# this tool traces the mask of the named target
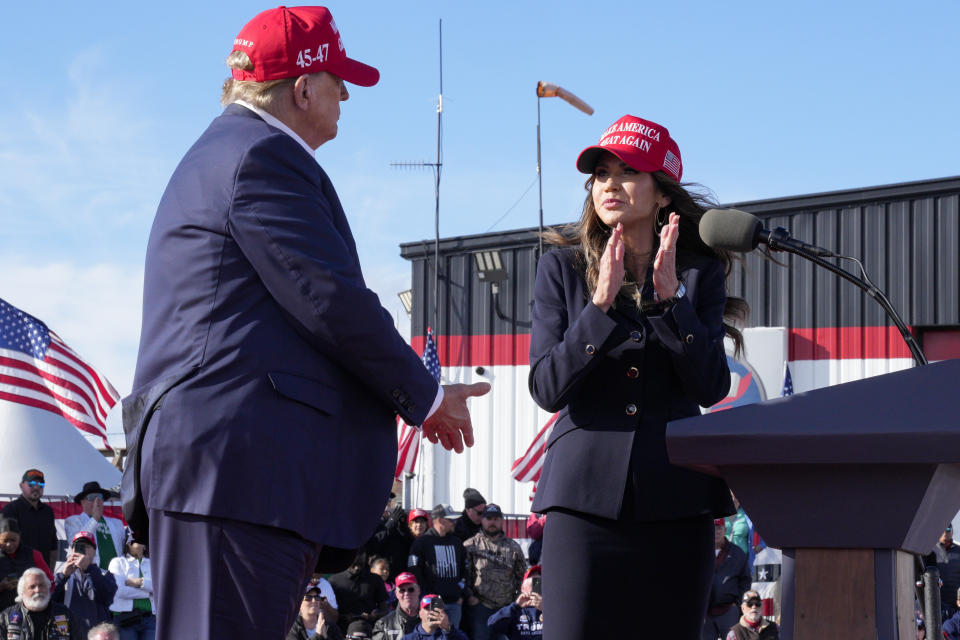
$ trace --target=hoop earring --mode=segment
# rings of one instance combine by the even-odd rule
[[[666,224],[666,217],[664,213],[664,208],[658,207],[657,213],[655,217],[655,232],[659,235],[662,229]]]

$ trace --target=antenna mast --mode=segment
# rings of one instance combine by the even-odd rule
[[[414,162],[392,162],[390,166],[398,168],[431,168],[434,174],[435,182],[435,221],[434,262],[433,307],[430,326],[433,328],[435,336],[440,335],[438,309],[440,272],[439,263],[439,253],[440,187],[442,163],[442,129],[443,95],[442,34],[442,18],[439,22],[439,71],[440,91],[436,108],[437,116],[437,140],[436,161],[431,163],[426,161]]]

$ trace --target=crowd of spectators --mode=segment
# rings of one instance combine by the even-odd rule
[[[20,484],[21,494],[0,511],[0,590],[0,636],[22,639],[154,640],[155,612],[149,560],[145,546],[130,541],[122,521],[104,515],[104,502],[119,496],[95,482],[87,482],[73,498],[83,512],[64,519],[64,528],[69,545],[64,561],[57,563],[59,546],[52,507],[41,501],[46,479],[40,469],[30,469],[24,473]]]
[[[376,530],[346,571],[328,576],[315,575],[305,588],[299,614],[286,640],[425,640],[515,640],[541,637],[543,620],[539,552],[546,516],[533,513],[526,522],[527,552],[504,532],[504,512],[472,488],[465,491],[462,511],[443,504],[406,511],[391,499]],[[74,499],[83,511],[63,521],[70,544],[64,560],[57,563],[58,546],[53,510],[41,500],[45,484],[43,472],[34,468],[22,474],[21,495],[2,508],[0,521],[0,637],[111,640],[154,640],[155,613],[149,557],[145,546],[129,540],[121,521],[104,515],[104,502],[118,496],[94,482],[86,483]],[[739,505],[736,515],[715,521],[715,571],[701,640],[770,640],[778,637],[778,628],[771,616],[763,616],[764,600],[751,586],[754,554],[759,550],[749,519]],[[960,640],[960,546],[954,544],[949,525],[925,561],[938,565],[942,582],[943,636],[948,640]],[[923,637],[922,619],[918,613],[919,637]]]

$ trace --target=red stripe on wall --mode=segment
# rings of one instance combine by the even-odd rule
[[[895,327],[880,326],[878,327],[847,327],[800,329],[790,329],[788,338],[789,352],[788,361],[805,360],[873,359],[910,358],[911,354],[898,331]]]
[[[925,354],[931,361],[960,358],[960,330],[934,330],[925,332],[923,336],[923,349]]]
[[[873,359],[910,358],[911,354],[895,327],[880,326],[876,327],[845,327],[802,329],[790,329],[788,335],[789,361],[804,360]],[[501,334],[497,335],[455,336],[441,335],[437,337],[439,356],[442,367],[511,366],[529,365],[530,334]],[[414,336],[410,342],[417,353],[422,353],[425,343],[425,336]]]
[[[509,366],[526,365],[529,361],[530,334],[499,334],[501,335],[452,336],[444,335],[436,336],[441,367]],[[423,352],[426,336],[414,336],[410,342],[418,354]]]

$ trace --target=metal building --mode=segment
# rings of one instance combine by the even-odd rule
[[[460,457],[425,446],[420,500],[428,506],[444,500],[459,508],[463,488],[472,486],[506,510],[521,513],[528,509],[531,485],[519,485],[509,474],[513,461],[521,456],[549,415],[535,407],[526,388],[532,296],[539,245],[536,228],[442,239],[439,244],[440,279],[435,283],[434,242],[427,240],[400,245],[402,256],[413,262],[412,343],[418,354],[423,349],[427,326],[433,326],[445,379],[465,383],[487,378],[495,391],[472,405],[478,445]],[[960,177],[947,178],[725,205],[761,216],[767,228],[783,226],[799,239],[860,259],[871,279],[888,297],[914,332],[929,360],[960,358]],[[799,257],[778,253],[779,265],[755,250],[731,273],[727,291],[745,298],[752,307],[747,327],[782,327],[784,359],[788,362],[798,392],[912,366],[909,352],[878,304],[851,284]],[[856,273],[856,264],[843,260],[841,266]]]

